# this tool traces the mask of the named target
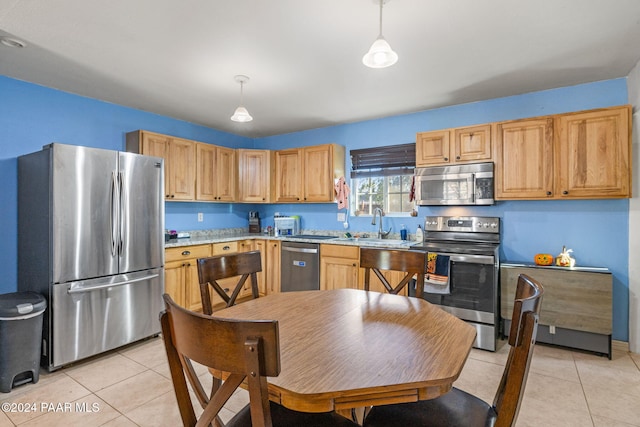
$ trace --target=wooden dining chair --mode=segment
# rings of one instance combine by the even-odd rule
[[[250,277],[252,293],[252,298],[258,298],[259,294],[257,280],[257,273],[262,271],[260,252],[258,251],[247,252],[203,258],[197,260],[199,280],[203,312],[206,314],[212,314],[213,310],[209,288],[213,288],[216,292],[224,301],[227,307],[233,306],[247,279]],[[218,282],[218,280],[234,277],[240,276],[238,281],[230,295],[225,290]]]
[[[363,427],[380,427],[417,425],[428,427],[485,427],[492,426],[501,427],[514,426],[524,392],[536,336],[542,297],[544,291],[541,284],[528,276],[521,274],[518,279],[508,342],[510,348],[508,357],[501,381],[494,398],[492,406],[480,399],[455,387],[444,395],[435,399],[415,402],[374,407],[369,412],[364,422]]]
[[[416,297],[422,297],[424,288],[424,275],[426,272],[426,253],[417,251],[405,250],[391,250],[361,247],[360,250],[360,266],[365,269],[364,274],[364,289],[368,291],[370,288],[370,282],[371,270],[378,277],[387,291],[392,294],[398,294],[416,275]],[[392,285],[383,274],[381,270],[388,270],[404,272],[407,273],[398,284]]]
[[[294,411],[269,401],[266,376],[277,377],[280,372],[280,356],[278,322],[273,320],[239,320],[218,318],[190,311],[177,305],[168,294],[163,294],[166,309],[160,316],[163,337],[175,393],[183,425],[187,427],[197,426],[224,425],[219,417],[219,412],[237,388],[245,382],[249,392],[249,404],[242,409],[227,423],[226,427],[300,426],[309,427],[331,426],[336,427],[357,427],[355,423],[333,412],[319,413],[306,413]],[[228,373],[228,377],[214,393],[207,396],[191,362]],[[197,420],[187,382],[204,410]]]

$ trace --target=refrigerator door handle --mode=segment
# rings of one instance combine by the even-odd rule
[[[133,283],[144,281],[155,278],[159,276],[159,274],[151,274],[145,276],[123,281],[98,285],[90,286],[84,286],[72,287],[66,292],[69,294],[73,294],[89,292],[97,290],[102,289],[113,287],[121,286]]]
[[[110,219],[111,237],[111,250],[112,256],[116,256],[117,249],[117,232],[116,225],[117,209],[118,191],[117,178],[116,171],[112,171],[111,194]]]
[[[124,182],[124,174],[121,170],[119,173],[119,197],[120,217],[119,232],[118,253],[122,255],[124,243],[124,226],[125,210],[126,209],[124,201],[125,197],[124,190],[125,187]]]

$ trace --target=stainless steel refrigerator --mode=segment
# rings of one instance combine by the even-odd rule
[[[164,164],[161,158],[108,150],[53,143],[37,152],[18,157],[18,289],[40,292],[47,298],[48,306],[44,318],[42,349],[42,365],[51,371],[69,363],[160,333],[158,315],[163,308],[162,297],[164,286]]]

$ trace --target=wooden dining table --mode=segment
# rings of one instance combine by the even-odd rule
[[[476,335],[475,328],[422,299],[353,289],[337,289],[280,293],[254,299],[213,313],[216,317],[240,319],[269,319],[278,321],[280,346],[281,372],[279,376],[268,378],[269,399],[293,410],[309,412],[322,412],[435,398],[449,391],[465,364]],[[224,373],[212,372],[224,378]]]

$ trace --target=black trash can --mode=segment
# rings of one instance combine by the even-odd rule
[[[33,292],[18,292],[0,295],[0,392],[9,393],[13,387],[30,382],[37,383],[39,379],[39,370],[41,351],[43,316],[46,306],[46,299],[40,294]]]

